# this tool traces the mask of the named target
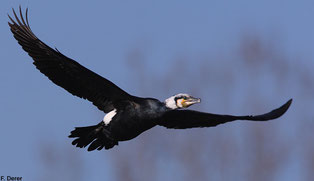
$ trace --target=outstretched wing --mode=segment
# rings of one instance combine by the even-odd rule
[[[133,97],[108,80],[104,78],[84,67],[75,61],[65,56],[58,51],[51,48],[37,38],[30,28],[28,20],[28,9],[26,9],[26,21],[24,20],[20,6],[20,20],[13,9],[13,13],[16,20],[15,22],[9,15],[10,20],[9,25],[14,36],[14,37],[22,47],[34,60],[33,64],[44,74],[52,81],[59,86],[62,87],[72,94],[79,97],[90,101],[101,110],[105,112],[108,112],[113,109],[113,103],[120,99],[130,99]]]
[[[169,128],[180,129],[200,127],[212,127],[221,124],[237,120],[241,120],[262,121],[266,121],[270,120],[275,119],[283,115],[287,110],[291,104],[292,100],[291,98],[290,100],[280,107],[268,113],[260,115],[254,116],[242,116],[222,115],[206,113],[205,113],[189,110],[172,110],[164,114],[162,121],[158,125],[163,126]]]

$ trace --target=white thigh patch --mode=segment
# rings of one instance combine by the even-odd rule
[[[116,111],[118,110],[115,109],[105,115],[103,119],[103,122],[106,124],[104,125],[108,125],[112,119],[116,114],[117,112]]]

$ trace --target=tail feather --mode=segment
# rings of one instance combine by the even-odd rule
[[[100,138],[98,138],[89,146],[88,151],[96,150],[94,149],[101,150],[105,145],[101,143],[105,142]]]
[[[75,130],[71,131],[71,134],[68,136],[71,138],[76,138],[72,143],[72,145],[76,145],[76,147],[84,148],[90,144],[89,148],[88,146],[88,151],[92,151],[96,149],[101,150],[102,148],[109,149],[116,145],[118,145],[118,142],[110,137],[108,132],[105,128],[105,124],[102,122],[97,125],[85,127],[76,127]]]

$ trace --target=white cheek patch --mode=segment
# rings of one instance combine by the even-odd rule
[[[116,111],[118,110],[115,109],[105,115],[103,119],[103,122],[106,124],[104,125],[108,125],[112,119],[116,114],[117,112]]]
[[[178,107],[174,99],[174,95],[173,97],[171,97],[165,100],[166,106],[167,107],[171,109],[177,109]]]

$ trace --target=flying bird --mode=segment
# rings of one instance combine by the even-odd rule
[[[74,95],[92,102],[98,109],[106,113],[104,117],[99,124],[85,127],[77,127],[70,133],[69,137],[74,139],[72,144],[83,149],[88,146],[88,151],[106,149],[110,149],[122,141],[133,139],[145,131],[157,125],[175,129],[181,129],[203,127],[212,127],[221,124],[237,120],[264,121],[275,119],[283,115],[289,107],[292,101],[292,98],[280,107],[264,114],[253,116],[243,116],[223,115],[200,112],[192,110],[183,110],[194,104],[200,103],[200,99],[191,96],[187,94],[179,94],[172,96],[164,101],[160,101],[153,98],[143,98],[131,95],[120,88],[110,81],[104,78],[81,65],[76,61],[65,56],[56,49],[53,49],[37,38],[31,29],[28,20],[28,9],[26,9],[25,20],[20,6],[19,11],[20,17],[18,17],[13,8],[13,13],[15,20],[8,15],[11,22],[8,23],[15,38],[22,47],[34,61],[33,63],[39,71],[45,75],[54,83]]]

